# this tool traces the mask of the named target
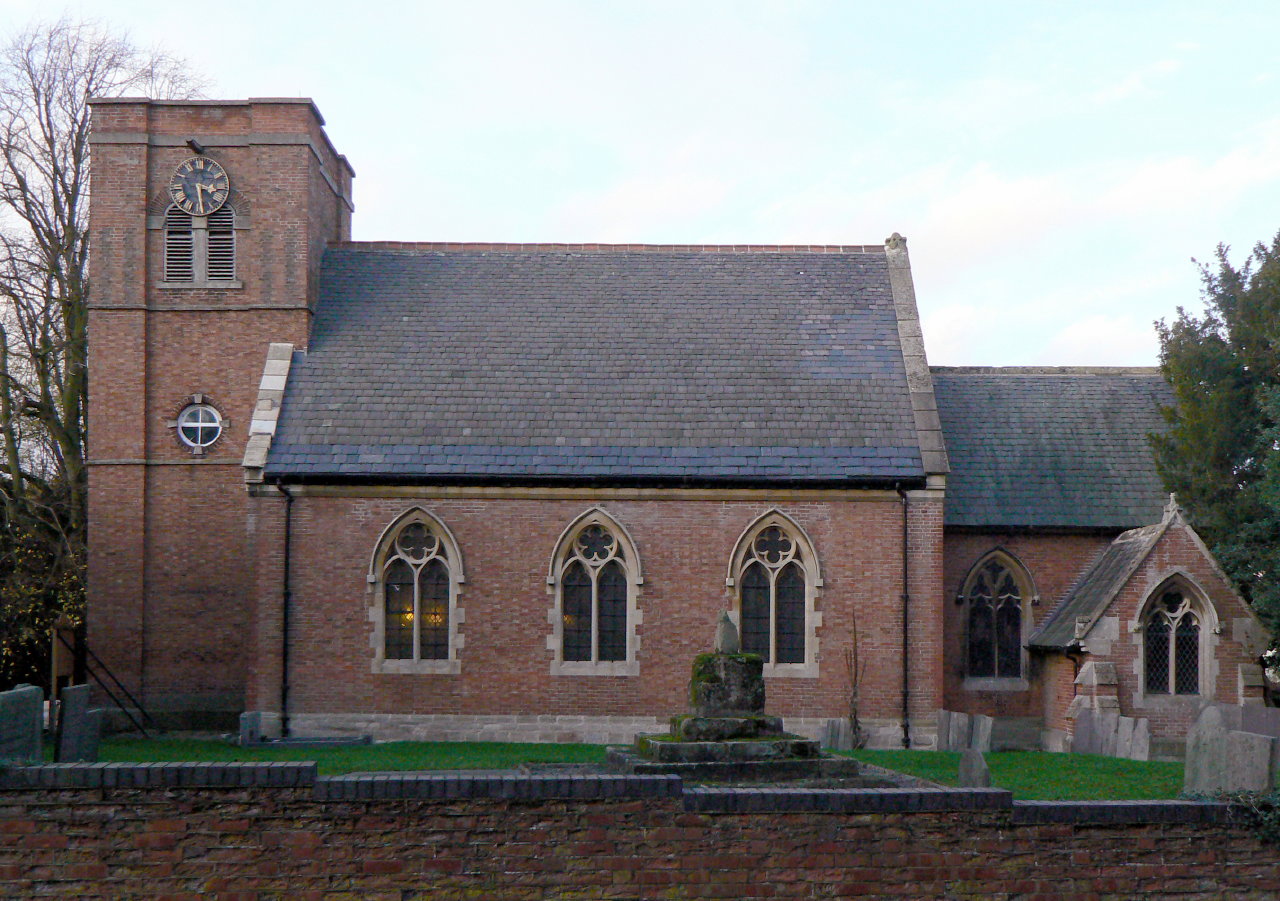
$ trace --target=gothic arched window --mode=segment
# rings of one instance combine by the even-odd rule
[[[803,531],[786,516],[774,511],[757,520],[742,536],[734,553],[729,583],[736,588],[736,603],[742,652],[760,654],[772,674],[815,675],[818,615],[814,611],[814,592],[820,584],[815,553]]]
[[[384,534],[375,561],[374,577],[377,588],[377,601],[373,614],[378,627],[376,637],[375,670],[387,672],[456,672],[459,641],[457,599],[458,587],[461,582],[460,561],[452,538],[443,526],[423,511],[415,509]]]
[[[553,559],[549,581],[557,598],[552,618],[556,627],[549,643],[555,654],[552,671],[562,674],[635,674],[636,627],[640,619],[635,600],[640,582],[635,548],[624,530],[604,511],[596,508],[578,519],[562,535]]]
[[[1144,686],[1147,694],[1195,695],[1200,693],[1200,650],[1201,618],[1194,609],[1187,593],[1176,587],[1161,590],[1150,605],[1143,620],[1144,644]]]
[[[961,597],[965,605],[966,673],[970,678],[1019,678],[1023,676],[1024,604],[1029,593],[1025,587],[1030,581],[1011,558],[1002,553],[994,553],[979,561],[967,578]]]

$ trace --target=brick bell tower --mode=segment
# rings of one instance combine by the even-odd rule
[[[175,726],[231,727],[245,700],[254,582],[247,529],[249,505],[241,464],[269,343],[278,341],[306,347],[321,258],[328,242],[350,239],[352,169],[327,138],[319,112],[310,100],[173,101],[121,98],[93,102],[89,359],[89,496],[88,645],[149,710]]]

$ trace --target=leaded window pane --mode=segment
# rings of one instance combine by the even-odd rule
[[[598,659],[604,661],[626,660],[626,611],[627,589],[625,574],[621,565],[616,561],[611,561],[598,572]]]
[[[980,597],[971,599],[968,618],[968,671],[971,676],[982,677],[995,676],[995,652],[994,637],[995,633],[994,612],[989,601]]]
[[[1170,689],[1170,674],[1169,670],[1170,652],[1170,623],[1162,616],[1157,616],[1148,623],[1145,633],[1145,684],[1147,693],[1168,694]]]
[[[1178,623],[1175,634],[1175,690],[1177,694],[1197,694],[1199,690],[1199,626],[1193,614],[1185,614]]]
[[[565,568],[562,581],[562,625],[563,657],[564,661],[590,661],[592,657],[592,579],[581,562],[574,561]]]
[[[419,576],[420,591],[419,602],[420,640],[420,658],[425,659],[449,659],[449,597],[450,589],[448,571],[443,561],[438,558],[433,560],[424,567]]]
[[[1015,594],[1013,598],[1003,600],[996,612],[996,675],[1002,677],[1020,677],[1022,653],[1021,606]]]
[[[804,663],[805,579],[799,564],[793,562],[785,566],[777,575],[775,590],[776,594],[775,601],[776,622],[775,637],[778,663]]]
[[[386,659],[413,659],[414,613],[414,578],[412,570],[403,560],[395,559],[389,565],[385,573],[384,588],[384,655]]]
[[[766,661],[770,661],[770,588],[768,575],[761,564],[752,562],[744,571],[741,580],[741,645],[744,652],[762,655]]]

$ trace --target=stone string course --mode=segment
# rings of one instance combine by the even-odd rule
[[[693,787],[669,777],[390,773],[317,778],[313,764],[72,764],[10,769],[0,773],[0,897],[348,897],[408,899],[689,898],[978,897],[1055,899],[1088,897],[1269,898],[1280,894],[1280,858],[1228,805],[1204,802],[1022,803],[1002,791],[977,789],[865,790]]]

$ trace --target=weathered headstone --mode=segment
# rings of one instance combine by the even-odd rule
[[[240,729],[239,736],[239,742],[241,746],[246,746],[261,743],[263,739],[262,734],[262,717],[261,712],[253,711],[240,714],[239,722]]]
[[[1098,731],[1101,745],[1099,753],[1105,756],[1116,756],[1116,743],[1119,724],[1119,714],[1112,710],[1102,710],[1099,714],[1097,719]]]
[[[980,752],[989,752],[991,748],[991,739],[994,721],[990,716],[978,714],[971,717],[971,725],[969,747]]]
[[[1081,754],[1097,754],[1100,750],[1100,743],[1098,739],[1095,712],[1088,707],[1077,711],[1074,721],[1074,729],[1072,737],[1071,752]]]
[[[739,633],[728,612],[722,612],[718,622],[715,637],[714,651],[719,654],[738,654],[740,650],[740,640]]]
[[[964,787],[985,788],[991,785],[989,769],[983,753],[973,748],[968,748],[962,752],[959,765],[959,786]]]
[[[1119,716],[1117,726],[1117,734],[1115,746],[1115,756],[1126,759],[1131,758],[1135,721],[1132,717]]]
[[[62,689],[60,704],[57,755],[58,762],[97,762],[101,730],[101,711],[89,710],[90,685],[75,685]]]
[[[1150,759],[1150,742],[1149,723],[1146,718],[1136,718],[1133,731],[1130,759],[1146,761]]]
[[[1222,710],[1211,704],[1203,710],[1187,737],[1184,788],[1187,793],[1206,794],[1235,791],[1271,791],[1275,785],[1276,767],[1275,739],[1268,736],[1226,729]]]
[[[969,747],[971,724],[969,715],[964,713],[952,712],[950,716],[949,745],[950,750],[963,750]]]
[[[9,691],[0,692],[0,761],[25,762],[42,760],[42,747],[43,692],[38,686],[20,685]]]
[[[936,727],[937,731],[936,750],[941,751],[947,751],[952,750],[950,743],[950,726],[951,712],[944,709],[938,709],[936,717]]]
[[[846,751],[853,749],[851,726],[847,718],[833,718],[825,721],[820,734],[820,739],[823,746],[828,749]]]

